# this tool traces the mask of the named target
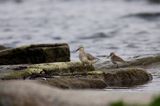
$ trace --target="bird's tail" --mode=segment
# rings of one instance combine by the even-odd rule
[[[92,61],[93,64],[99,61],[100,59],[96,57],[95,60]]]

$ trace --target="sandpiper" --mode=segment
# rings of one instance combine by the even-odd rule
[[[82,65],[91,65],[97,62],[99,59],[95,57],[90,54],[85,52],[84,49],[84,48],[85,47],[81,46],[75,51],[79,51],[79,57],[80,61],[84,64]]]
[[[113,52],[111,52],[109,56],[110,58],[111,56],[111,61],[112,63],[117,65],[117,69],[119,67],[118,64],[119,63],[125,63],[125,62],[122,58],[118,56]]]

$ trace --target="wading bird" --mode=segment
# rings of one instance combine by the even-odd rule
[[[83,65],[91,65],[97,62],[99,59],[95,57],[88,53],[86,53],[83,46],[80,46],[76,51],[76,52],[79,51],[79,58]]]
[[[118,56],[113,52],[111,52],[109,56],[111,58],[111,62],[116,65],[117,65],[117,69],[119,67],[118,64],[119,63],[125,63],[125,62],[122,58]]]

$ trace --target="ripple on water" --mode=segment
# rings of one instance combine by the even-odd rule
[[[89,40],[94,39],[98,39],[109,38],[113,36],[107,34],[103,32],[99,32],[94,34],[93,34],[89,36],[85,36],[87,37],[83,36],[77,38],[84,40],[87,39],[91,39]]]

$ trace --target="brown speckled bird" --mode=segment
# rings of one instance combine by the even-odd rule
[[[85,47],[81,46],[75,51],[79,51],[79,57],[80,61],[84,64],[82,65],[91,65],[97,62],[99,59],[95,57],[90,54],[85,52],[84,49],[84,48]]]
[[[118,64],[119,63],[125,63],[125,62],[122,58],[118,56],[113,52],[111,52],[109,56],[110,58],[111,56],[111,62],[116,65],[117,65],[117,69],[119,67]]]

